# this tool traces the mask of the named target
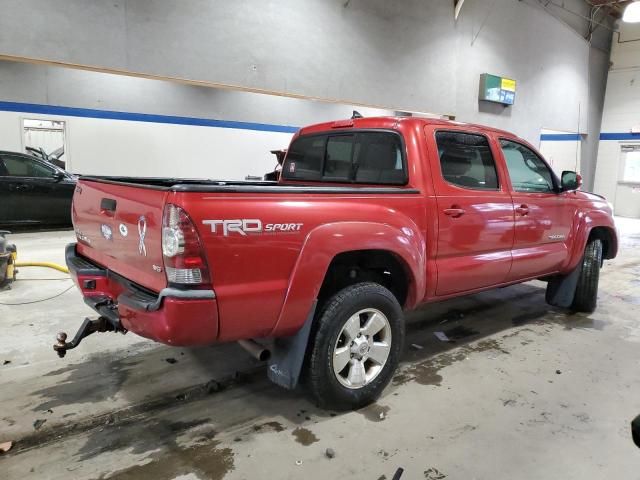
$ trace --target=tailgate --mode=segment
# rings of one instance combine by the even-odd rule
[[[78,239],[78,253],[135,283],[157,292],[167,285],[163,264],[161,236],[163,209],[167,190],[150,187],[80,179],[74,195],[72,212],[75,231]]]

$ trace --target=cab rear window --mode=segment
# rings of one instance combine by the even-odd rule
[[[394,132],[366,132],[331,133],[298,137],[289,148],[283,167],[283,178],[291,180],[332,182],[403,185],[407,183],[406,164],[403,146],[400,135]]]

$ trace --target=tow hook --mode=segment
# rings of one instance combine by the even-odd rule
[[[68,335],[64,332],[59,332],[56,337],[56,342],[53,346],[53,348],[61,359],[65,356],[67,351],[76,347],[81,343],[82,339],[96,332],[100,332],[117,331],[113,324],[103,317],[99,317],[98,319],[92,320],[86,317],[71,342],[66,342]]]

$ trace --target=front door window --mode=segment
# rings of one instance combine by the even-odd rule
[[[501,145],[511,181],[514,191],[527,193],[532,192],[542,193],[547,192],[552,192],[555,190],[554,185],[553,174],[544,161],[541,160],[532,150],[521,144],[511,141],[502,139]]]

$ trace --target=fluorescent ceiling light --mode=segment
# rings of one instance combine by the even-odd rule
[[[623,22],[630,23],[640,23],[640,1],[635,1],[629,4],[628,4],[624,11],[623,18],[622,17]]]

